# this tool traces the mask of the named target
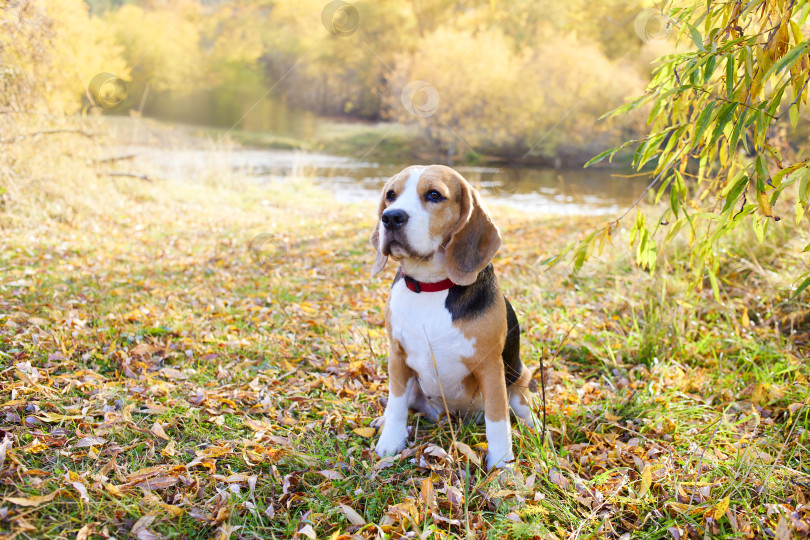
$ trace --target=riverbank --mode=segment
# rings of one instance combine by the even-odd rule
[[[723,271],[723,305],[688,287],[688,278],[664,265],[654,277],[633,267],[621,229],[603,255],[572,277],[566,263],[547,270],[537,262],[605,222],[601,217],[540,217],[497,205],[491,209],[505,240],[494,264],[521,322],[523,361],[537,371],[545,363],[548,438],[517,428],[514,472],[500,476],[479,468],[486,441],[480,425],[418,423],[405,454],[381,461],[371,451],[376,433],[368,423],[382,412],[387,382],[383,308],[393,268],[373,280],[368,275],[374,203],[341,203],[307,180],[259,184],[215,168],[187,182],[108,175],[114,166],[83,136],[55,134],[45,145],[32,140],[14,148],[29,169],[5,195],[0,262],[0,347],[3,429],[0,464],[3,533],[55,538],[127,536],[324,537],[429,534],[462,537],[566,538],[572,536],[759,537],[807,533],[810,492],[810,410],[807,399],[810,322],[807,299],[786,303],[792,261],[743,237],[736,238]],[[125,158],[116,162],[113,171],[141,175]]]
[[[427,139],[424,132],[415,124],[408,125],[395,122],[367,122],[336,119],[321,119],[313,122],[313,126],[302,135],[227,129],[199,128],[199,134],[215,138],[227,137],[249,147],[288,150],[299,150],[328,153],[365,160],[375,160],[385,162],[432,162],[456,165],[507,165],[516,167],[579,168],[598,153],[610,147],[610,145],[583,147],[561,145],[559,154],[545,155],[538,151],[531,151],[502,149],[498,151],[475,150],[463,142],[459,142],[460,151],[449,159],[446,153],[438,151]],[[612,162],[615,169],[625,169],[629,167],[632,157],[632,150],[616,153]]]

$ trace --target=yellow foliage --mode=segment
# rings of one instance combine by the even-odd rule
[[[390,78],[391,89],[387,104],[388,115],[402,122],[418,121],[432,142],[443,147],[451,159],[456,155],[508,148],[531,152],[535,155],[547,155],[565,151],[567,147],[599,144],[596,134],[605,131],[609,124],[596,121],[602,113],[622,103],[625,95],[644,87],[634,68],[611,61],[595,47],[559,36],[535,48],[525,47],[517,53],[510,39],[497,29],[477,33],[467,30],[441,28],[419,40],[413,52],[399,55]],[[422,81],[431,87],[421,93],[435,92],[439,103],[430,114],[412,114],[408,103],[402,103],[402,92],[412,81]]]
[[[53,86],[47,97],[52,109],[70,113],[74,111],[80,106],[80,99],[93,76],[101,72],[112,73],[125,79],[128,75],[127,67],[120,55],[121,49],[116,43],[106,24],[101,20],[88,14],[87,4],[81,0],[48,0],[45,4],[44,11],[54,22],[53,28],[54,33],[52,58],[54,69],[48,79],[48,84]]]
[[[156,90],[192,90],[200,84],[203,59],[200,43],[199,25],[197,21],[199,8],[193,3],[155,9],[145,9],[133,4],[124,5],[118,10],[108,15],[106,19],[116,40],[124,49],[123,54],[131,67],[135,85],[148,84]]]
[[[5,75],[0,82],[0,104],[18,111],[36,109],[59,113],[71,113],[78,109],[89,82],[95,74],[103,71],[112,72],[123,77],[127,76],[126,66],[119,55],[120,50],[103,21],[89,15],[87,5],[81,0],[33,0],[4,8],[2,19],[3,32],[0,32],[0,65],[4,66]]]

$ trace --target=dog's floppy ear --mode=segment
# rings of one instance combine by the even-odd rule
[[[370,238],[372,245],[376,251],[376,258],[371,270],[372,277],[379,273],[387,265],[388,257],[382,253],[379,240],[379,231],[382,214],[385,208],[385,189],[384,187],[380,200],[375,227]]]
[[[492,221],[487,211],[482,205],[478,193],[467,181],[460,177],[461,195],[460,205],[461,209],[459,220],[454,229],[445,250],[446,260],[446,266],[449,278],[458,285],[469,285],[475,282],[479,272],[487,266],[500,246],[501,240],[499,231]]]

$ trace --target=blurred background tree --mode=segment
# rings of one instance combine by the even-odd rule
[[[413,155],[454,162],[492,158],[559,165],[581,164],[605,147],[645,136],[644,115],[651,104],[644,102],[633,115],[599,119],[600,115],[643,91],[651,76],[651,59],[675,51],[675,34],[646,39],[638,33],[636,16],[651,5],[641,0],[603,2],[534,0],[363,0],[341,5],[357,17],[348,32],[332,32],[322,17],[333,3],[322,0],[184,0],[176,2],[105,0],[28,1],[5,4],[7,11],[30,11],[3,36],[3,61],[13,75],[2,84],[22,84],[66,113],[91,104],[86,93],[94,73],[109,72],[127,81],[127,101],[108,113],[125,114],[132,109],[154,118],[246,131],[307,134],[311,123],[319,118],[342,122],[388,122],[417,126],[423,135],[410,150]],[[440,103],[432,115],[414,115],[402,102],[402,91],[411,81],[423,81],[436,90]],[[40,29],[23,37],[38,42],[23,46],[19,33],[25,27]]]
[[[88,5],[81,0],[52,0],[47,3],[31,1],[2,2],[2,31],[0,35],[0,64],[4,72],[0,80],[0,108],[20,113],[34,110],[56,114],[75,113],[86,93],[88,83],[95,74],[104,71],[112,71],[124,77],[128,76],[128,66],[121,54],[122,50],[103,21],[90,15]]]
[[[463,0],[359,1],[345,4],[357,17],[349,32],[332,32],[322,18],[331,4],[322,0],[184,0],[176,2],[105,0],[32,1],[20,3],[42,20],[41,49],[51,64],[28,62],[24,70],[31,81],[48,82],[47,98],[65,112],[92,105],[85,95],[95,73],[112,73],[127,82],[127,101],[107,113],[126,114],[130,109],[158,119],[249,131],[297,133],[309,117],[343,121],[390,121],[420,126],[426,142],[412,152],[452,161],[487,155],[544,162],[584,162],[597,148],[620,141],[618,127],[637,133],[641,127],[638,118],[597,122],[597,115],[640,92],[649,75],[648,60],[670,44],[646,44],[633,33],[632,17],[642,8],[642,1],[600,3],[595,6],[585,2]],[[400,102],[401,88],[417,78],[436,87],[442,103],[434,116],[413,117]],[[22,54],[34,54],[38,47],[21,47]]]

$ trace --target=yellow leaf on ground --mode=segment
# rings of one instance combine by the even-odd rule
[[[35,507],[43,503],[49,502],[55,498],[62,490],[57,490],[47,495],[30,497],[8,497],[4,500],[13,504],[20,505],[18,506]]]
[[[640,489],[638,493],[639,498],[643,497],[648,491],[651,485],[651,466],[648,465],[644,467],[641,473],[641,485]]]
[[[156,513],[151,513],[141,517],[133,526],[130,532],[131,535],[137,536],[142,531],[146,531],[151,524],[156,519],[157,515]]]
[[[168,457],[172,457],[176,455],[176,451],[175,449],[176,443],[172,439],[161,451],[161,455],[164,456]]]
[[[376,433],[376,429],[371,427],[365,427],[363,428],[357,428],[353,430],[353,434],[354,433],[364,438],[369,438],[373,437]]]
[[[604,415],[607,420],[611,422],[617,422],[621,420],[621,417],[619,416],[614,415],[608,411],[605,411]]]
[[[176,517],[180,516],[183,512],[182,508],[175,505],[160,503],[160,506],[172,516]]]
[[[305,526],[298,530],[297,535],[305,536],[314,540],[318,537],[317,536],[313,528],[310,524],[306,524]]]
[[[168,441],[169,439],[168,435],[165,432],[163,428],[159,422],[155,422],[150,430],[152,433],[158,437]]]
[[[727,496],[720,500],[715,508],[714,513],[714,519],[719,520],[726,512],[729,506],[730,502],[730,496]]]
[[[104,484],[104,487],[109,493],[118,498],[123,497],[124,493],[119,486],[115,485],[107,483],[109,484]]]

